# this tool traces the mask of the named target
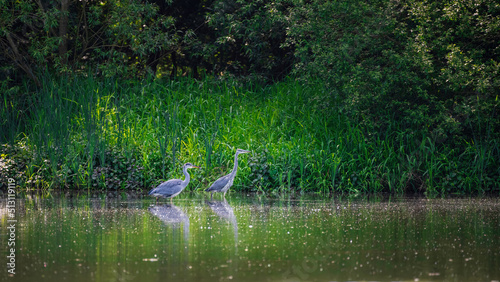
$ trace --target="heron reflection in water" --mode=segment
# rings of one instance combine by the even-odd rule
[[[189,227],[190,223],[189,218],[180,208],[172,204],[166,205],[156,205],[148,208],[149,212],[156,217],[166,225],[170,226],[174,228],[180,228],[181,224],[183,227],[183,232],[185,241],[186,243],[189,236]]]
[[[225,198],[223,201],[216,200],[214,201],[208,201],[207,204],[217,216],[223,219],[228,221],[233,227],[234,236],[235,244],[236,245],[238,241],[238,228],[236,216],[235,217],[233,209],[227,202]]]

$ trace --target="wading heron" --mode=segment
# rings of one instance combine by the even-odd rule
[[[187,170],[190,168],[199,168],[199,167],[190,163],[186,163],[183,167],[183,172],[185,176],[185,180],[176,179],[172,179],[162,183],[158,186],[150,191],[148,194],[156,198],[156,202],[158,202],[158,197],[170,198],[171,199],[181,193],[185,187],[189,184],[190,180],[190,176]]]
[[[213,193],[216,192],[223,192],[225,197],[225,194],[232,185],[237,171],[238,165],[238,155],[241,154],[246,153],[250,153],[250,151],[245,150],[241,149],[237,149],[235,156],[234,163],[234,167],[231,173],[220,178],[215,181],[209,188],[204,191],[209,192],[211,192],[211,198],[212,200]]]

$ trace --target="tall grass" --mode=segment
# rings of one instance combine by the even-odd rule
[[[192,171],[192,183],[187,190],[202,190],[217,178],[231,170],[236,148],[250,149],[253,154],[240,156],[240,169],[233,189],[272,192],[292,191],[329,193],[416,192],[435,194],[499,190],[499,167],[500,153],[498,141],[488,139],[475,142],[462,142],[462,149],[438,144],[428,137],[408,134],[408,129],[394,122],[392,128],[384,134],[374,134],[342,113],[340,102],[323,98],[331,94],[320,84],[303,85],[292,80],[265,86],[257,83],[242,84],[229,81],[180,79],[172,81],[151,80],[137,81],[97,80],[90,77],[67,80],[45,79],[43,88],[29,94],[32,107],[24,121],[20,121],[13,106],[4,97],[2,118],[9,121],[2,123],[2,140],[24,145],[24,153],[4,147],[4,159],[24,159],[25,172],[19,181],[25,187],[84,189],[147,189],[169,178],[182,177],[181,168],[183,163],[189,162],[202,166],[202,170]],[[16,169],[12,164],[3,172],[2,177]]]

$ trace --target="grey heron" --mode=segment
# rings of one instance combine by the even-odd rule
[[[158,201],[158,197],[170,198],[171,199],[181,193],[185,187],[189,184],[190,180],[190,176],[187,170],[190,168],[199,168],[199,167],[190,163],[186,163],[183,167],[183,172],[185,176],[185,180],[176,179],[172,179],[162,183],[154,189],[150,190],[148,194],[156,198],[156,202]]]
[[[207,192],[211,192],[211,198],[212,200],[213,193],[216,192],[223,192],[225,197],[225,194],[232,185],[237,171],[238,165],[238,155],[241,154],[246,153],[250,153],[250,151],[245,150],[241,149],[237,149],[234,160],[234,167],[231,173],[220,178],[215,181],[210,187],[205,190]]]

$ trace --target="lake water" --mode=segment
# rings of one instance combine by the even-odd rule
[[[207,195],[183,193],[172,201],[162,200],[156,205],[154,199],[121,195],[78,195],[18,196],[15,209],[15,274],[10,276],[5,262],[0,265],[0,281],[281,281],[500,281],[500,202],[498,198],[443,199],[366,197],[361,199],[331,198],[316,196],[269,198],[252,194],[232,193],[227,195],[224,202],[218,194],[212,202]],[[2,261],[8,262],[10,230],[9,215],[4,198],[0,204]]]

